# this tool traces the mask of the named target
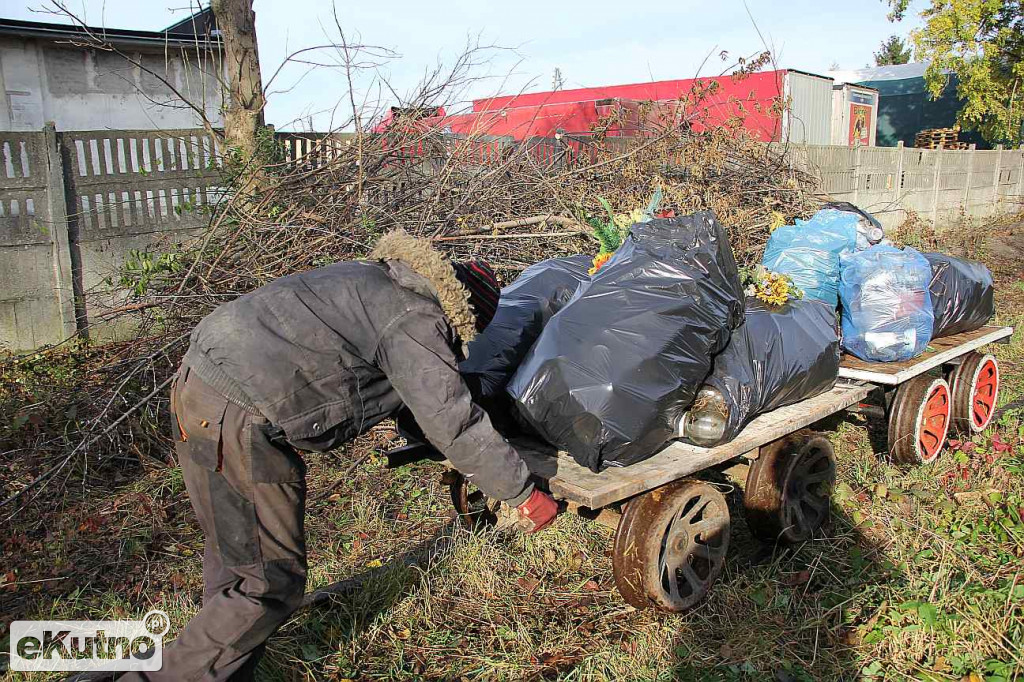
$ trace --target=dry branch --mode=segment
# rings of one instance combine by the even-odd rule
[[[645,207],[658,188],[664,193],[661,208],[681,215],[710,208],[728,228],[738,262],[758,262],[771,224],[809,214],[819,206],[814,181],[791,165],[785,144],[768,146],[750,139],[738,125],[713,126],[699,120],[700,106],[688,101],[684,119],[637,121],[633,138],[605,136],[614,123],[606,121],[589,137],[529,142],[451,135],[442,119],[424,123],[416,112],[450,104],[476,80],[472,69],[486,59],[480,46],[471,46],[452,68],[433,71],[383,127],[384,109],[361,106],[368,98],[349,97],[353,110],[340,127],[355,134],[324,135],[299,159],[273,153],[262,160],[263,182],[242,200],[230,189],[211,217],[208,231],[180,248],[173,268],[139,287],[105,318],[130,315],[137,332],[132,341],[91,351],[76,389],[40,402],[30,390],[14,390],[0,405],[0,414],[9,424],[25,416],[40,416],[47,428],[12,438],[0,463],[7,464],[0,498],[7,498],[6,512],[29,497],[46,502],[39,490],[58,481],[96,482],[113,462],[155,462],[171,445],[155,426],[167,424],[166,395],[152,388],[166,386],[193,326],[212,309],[278,277],[340,261],[364,257],[381,234],[398,227],[431,240],[452,258],[480,257],[489,260],[507,284],[530,264],[551,257],[597,252],[588,221],[608,219],[604,201],[620,214]],[[348,42],[338,48],[347,82],[358,82],[359,49]],[[0,364],[0,379],[17,373],[19,364],[47,355],[39,353]],[[34,453],[27,459],[8,453],[25,450]]]

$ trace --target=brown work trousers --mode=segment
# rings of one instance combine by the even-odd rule
[[[183,365],[172,387],[171,399],[177,434],[176,449],[188,494],[206,538],[203,565],[204,588],[203,607],[164,651],[161,672],[125,675],[121,680],[251,680],[266,641],[301,603],[306,583],[307,565],[304,535],[305,466],[297,451],[277,436],[268,421],[229,402]]]

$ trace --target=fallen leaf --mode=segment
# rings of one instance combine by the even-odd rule
[[[411,629],[405,628],[395,632],[395,636],[400,640],[408,640],[411,636]]]
[[[590,591],[596,591],[600,590],[600,586],[597,582],[593,580],[589,580],[583,585],[583,589]]]
[[[784,575],[780,581],[783,585],[790,586],[796,586],[804,584],[810,579],[810,572],[807,570],[801,570],[801,571]]]
[[[863,639],[861,632],[858,628],[851,628],[843,631],[840,637],[842,643],[849,646],[857,646],[861,644]]]
[[[338,493],[334,493],[327,498],[328,502],[335,503],[341,500],[341,495]]]
[[[539,658],[539,662],[546,667],[555,667],[567,660],[566,656],[556,653],[542,653]]]
[[[379,568],[383,565],[381,559],[374,559],[366,564],[366,568]]]
[[[517,579],[517,583],[521,588],[527,592],[532,592],[536,589],[539,584],[539,580],[531,577],[521,577]]]
[[[992,438],[992,447],[996,452],[1001,453],[1009,451],[1011,448],[1010,444],[1004,442],[999,438],[998,434],[994,434]]]

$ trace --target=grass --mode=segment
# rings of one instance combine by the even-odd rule
[[[438,464],[417,464],[390,471],[376,454],[346,482],[330,487],[355,456],[387,447],[390,434],[379,429],[341,451],[310,459],[310,500],[307,517],[311,589],[342,582],[343,589],[328,602],[297,613],[270,642],[259,676],[266,680],[621,680],[1024,680],[1024,332],[1018,331],[1007,346],[994,346],[1003,374],[1002,404],[1010,406],[986,434],[954,443],[932,467],[911,469],[893,465],[875,447],[880,425],[853,414],[827,422],[840,464],[832,518],[816,540],[785,550],[753,541],[743,521],[740,490],[729,493],[734,529],[726,570],[706,602],[688,615],[665,615],[626,607],[614,590],[610,554],[611,530],[566,514],[550,530],[531,538],[509,533],[470,534],[456,525]],[[2,534],[0,609],[5,629],[12,618],[110,618],[138,616],[154,606],[168,610],[176,633],[196,611],[201,591],[201,540],[177,471],[149,465],[134,478],[89,495],[71,486],[38,513],[16,518]],[[998,323],[1021,327],[1024,320],[1024,271],[1020,262],[991,260],[997,280]]]

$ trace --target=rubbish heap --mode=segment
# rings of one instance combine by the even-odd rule
[[[484,406],[497,412],[496,423],[508,424],[509,413],[523,427],[570,454],[593,471],[640,462],[677,437],[707,448],[733,439],[758,415],[830,391],[838,377],[841,349],[868,361],[901,361],[924,352],[932,338],[978,329],[994,314],[992,276],[981,263],[890,245],[875,217],[848,203],[831,203],[810,218],[777,228],[769,239],[757,280],[746,293],[723,226],[708,210],[683,217],[658,218],[634,224],[622,245],[590,276],[588,256],[551,259],[528,268],[514,284],[504,290],[495,320],[472,344],[460,369]]]

